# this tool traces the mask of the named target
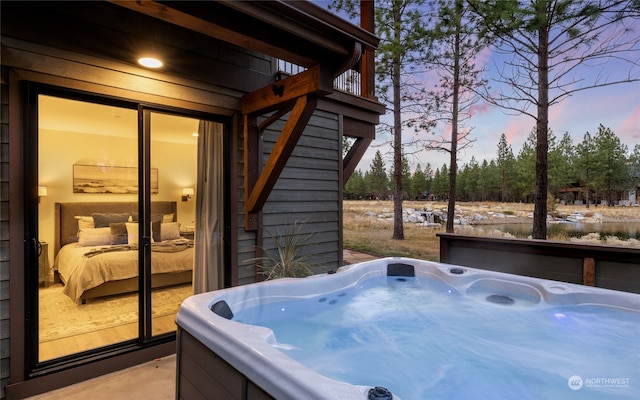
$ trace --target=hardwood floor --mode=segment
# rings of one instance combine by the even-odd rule
[[[63,338],[39,343],[39,361],[46,361],[64,356],[134,339],[138,337],[138,327],[136,323],[132,323],[96,331],[79,334]],[[153,335],[176,331],[175,318],[175,314],[153,318],[152,323]]]

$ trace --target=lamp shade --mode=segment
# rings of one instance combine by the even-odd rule
[[[182,195],[186,195],[184,196],[190,195],[194,195],[194,188],[183,188],[182,193]]]
[[[48,191],[47,188],[48,187],[40,186],[38,188],[38,196],[41,197],[46,196],[48,195]]]

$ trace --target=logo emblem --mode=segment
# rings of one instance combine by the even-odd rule
[[[582,388],[583,384],[583,380],[580,376],[574,375],[575,376],[571,376],[568,380],[568,385],[570,389],[576,391]]]

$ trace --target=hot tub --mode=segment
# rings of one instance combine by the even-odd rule
[[[193,296],[184,301],[177,315],[178,334],[177,397],[188,399],[360,399],[410,399],[529,398],[632,399],[640,392],[640,295],[405,258],[386,258],[343,267],[337,273],[298,279],[283,279],[238,287]]]

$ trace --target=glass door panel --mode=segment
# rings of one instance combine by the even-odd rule
[[[38,176],[39,194],[38,215],[39,267],[38,314],[38,358],[40,362],[138,338],[139,305],[137,291],[138,252],[135,251],[137,235],[130,216],[138,209],[138,110],[120,107],[40,95],[38,99]],[[74,209],[79,215],[69,215]],[[106,205],[118,203],[115,207]]]
[[[175,316],[183,300],[193,294],[192,279],[195,247],[194,236],[196,216],[197,168],[198,119],[155,112],[150,112],[151,169],[159,171],[159,189],[156,194],[151,189],[152,213],[151,217],[153,241],[151,247],[152,294],[151,301],[152,317],[151,322],[153,336],[176,331]],[[153,201],[176,201],[176,212],[172,215],[153,215]]]

